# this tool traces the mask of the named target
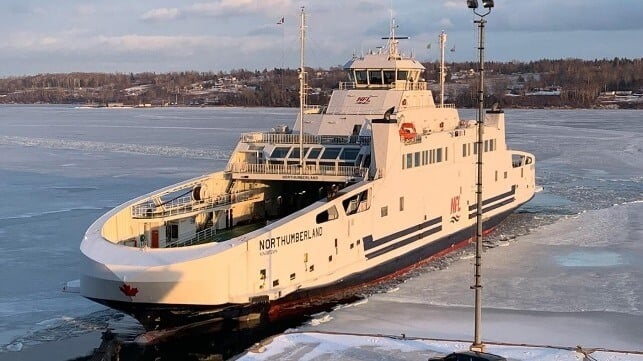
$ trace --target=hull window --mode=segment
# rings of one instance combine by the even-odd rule
[[[316,216],[316,220],[317,224],[319,224],[334,220],[338,218],[338,212],[336,207],[332,205],[332,207],[320,213]]]
[[[381,217],[386,217],[388,214],[388,208],[389,207],[385,206],[381,208]]]

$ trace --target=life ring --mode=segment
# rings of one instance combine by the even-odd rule
[[[402,105],[405,106],[406,106],[407,102],[407,100],[405,99],[402,100]]]

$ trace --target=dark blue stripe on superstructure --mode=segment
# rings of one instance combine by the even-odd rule
[[[411,233],[415,232],[420,231],[425,228],[441,223],[443,217],[438,217],[407,228],[376,240],[373,240],[372,234],[363,238],[364,246],[365,251],[376,247],[405,236]]]
[[[394,243],[388,246],[366,255],[367,258],[370,259],[381,255],[389,252],[400,247],[407,245],[413,242],[438,232],[442,230],[442,226],[440,225],[436,227],[425,231],[416,235],[407,238],[399,242]]]
[[[483,202],[483,206],[497,201],[506,197],[515,195],[516,186],[514,185],[513,184],[510,191],[504,193],[485,200]],[[469,211],[473,211],[477,209],[477,204],[473,204],[469,206]],[[485,211],[484,207],[482,211]]]
[[[493,205],[488,207],[483,208],[483,214],[503,206],[514,202],[516,197],[512,197],[504,201]],[[469,214],[469,219],[476,217],[477,213],[478,212],[474,212]]]

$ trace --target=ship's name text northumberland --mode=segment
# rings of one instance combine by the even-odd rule
[[[286,246],[307,240],[322,236],[322,232],[323,226],[286,234],[280,236],[263,239],[259,241],[259,249],[262,254],[266,251],[276,251],[277,248]]]

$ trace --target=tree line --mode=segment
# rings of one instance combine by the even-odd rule
[[[194,71],[159,73],[84,73],[80,72],[7,77],[0,80],[0,103],[102,104],[118,102],[133,105],[140,103],[189,105],[204,104],[243,106],[295,107],[299,105],[299,75],[297,70],[275,68],[251,71],[244,69],[237,69],[226,72],[198,72]],[[564,59],[523,62],[489,62],[485,63],[487,100],[490,104],[497,102],[506,107],[537,106],[561,106],[583,108],[596,106],[600,92],[611,90],[629,90],[635,93],[643,90],[643,59],[614,58],[598,60]],[[471,107],[477,104],[477,82],[475,75],[478,66],[477,62],[448,63],[447,83],[450,102],[455,102],[458,107]],[[326,104],[331,92],[339,82],[348,80],[342,67],[332,67],[328,69],[306,69],[308,89],[307,104]],[[524,89],[541,88],[549,86],[558,86],[562,89],[559,96],[536,97],[508,95],[508,89]],[[439,63],[425,63],[425,78],[433,84],[437,83]],[[455,76],[467,72],[475,74],[465,79]]]

